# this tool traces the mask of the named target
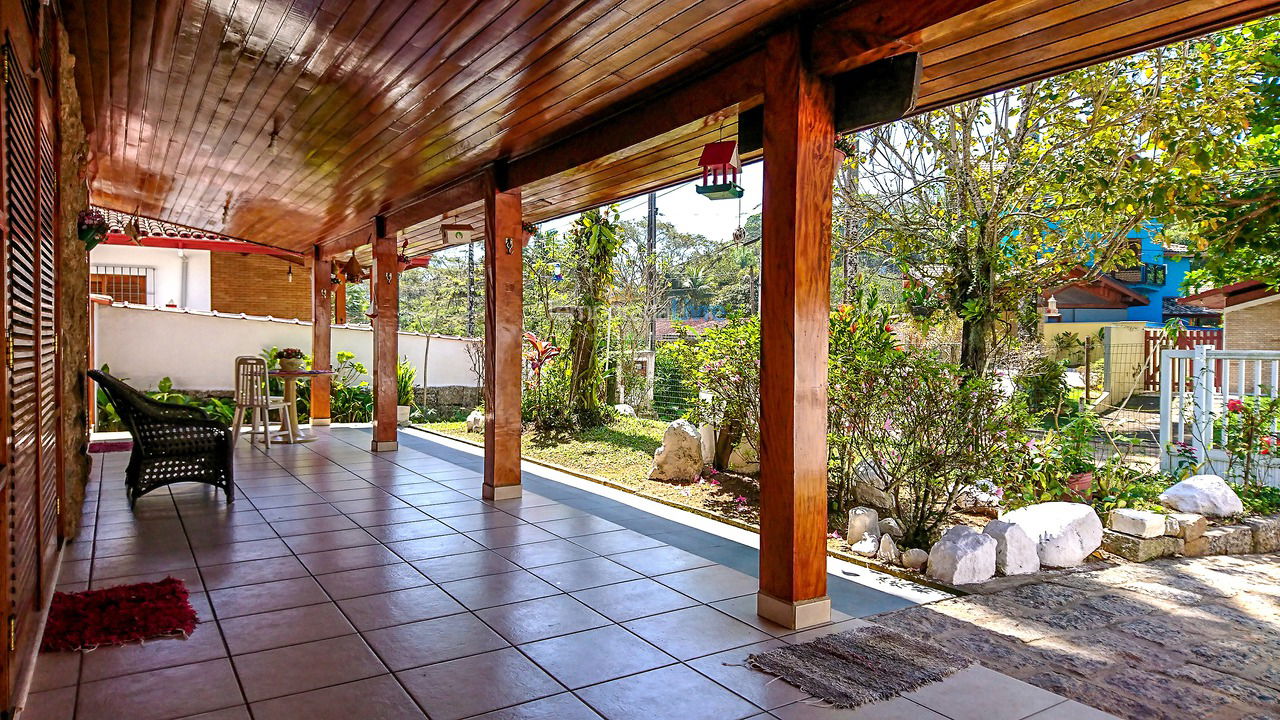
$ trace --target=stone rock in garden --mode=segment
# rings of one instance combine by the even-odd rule
[[[1240,514],[1244,510],[1242,502],[1236,493],[1221,477],[1214,475],[1195,475],[1172,486],[1164,491],[1159,497],[1160,503],[1183,512],[1196,513],[1213,517],[1227,517]]]
[[[869,556],[874,556],[878,549],[880,536],[878,512],[874,508],[864,507],[856,507],[849,511],[848,518],[847,540],[852,547],[853,551]]]
[[[1054,567],[1072,567],[1080,564],[1101,545],[1103,528],[1100,520],[1090,505],[1081,503],[1061,502],[1047,502],[1024,507],[1006,514],[1001,520],[1020,526],[1037,545],[1037,551],[1041,566]]]
[[[1249,554],[1253,552],[1253,529],[1244,525],[1228,526],[1214,527],[1207,530],[1203,538],[1207,541],[1206,555],[1234,555]]]
[[[1209,550],[1209,538],[1202,536],[1191,540],[1183,540],[1184,544],[1183,555],[1187,557],[1201,557],[1207,555]]]
[[[1203,536],[1208,527],[1207,519],[1202,515],[1194,513],[1172,513],[1166,516],[1166,534],[1180,538],[1188,542],[1196,540]]]
[[[701,472],[704,464],[701,439],[699,432],[690,422],[682,418],[671,422],[663,435],[663,443],[656,451],[654,457],[654,465],[649,474],[649,479],[685,481],[689,481]]]
[[[904,536],[904,532],[897,520],[894,518],[882,518],[878,522],[879,532],[883,535],[888,535],[898,540]]]
[[[1252,529],[1253,547],[1253,553],[1268,553],[1280,550],[1280,517],[1251,517],[1244,520],[1242,524]]]
[[[1141,538],[1153,538],[1165,535],[1166,523],[1165,516],[1155,512],[1124,508],[1112,510],[1108,516],[1108,526],[1114,531]]]
[[[904,567],[914,570],[918,570],[924,567],[928,563],[929,557],[929,553],[919,548],[910,548],[903,553],[901,561]]]
[[[946,584],[959,585],[983,582],[995,575],[997,542],[994,537],[978,532],[969,526],[954,526],[930,549],[927,575]]]
[[[898,564],[901,560],[901,555],[891,535],[885,534],[881,534],[878,548],[875,558],[880,561],[891,564]]]
[[[479,410],[474,410],[466,417],[466,431],[469,433],[483,433],[485,430],[485,414]]]
[[[626,417],[637,417],[636,412],[632,406],[624,403],[613,405],[615,411],[621,416]]]
[[[983,533],[992,537],[997,541],[996,552],[996,568],[999,573],[1007,576],[1011,575],[1028,574],[1038,572],[1040,565],[1036,542],[1031,539],[1021,527],[1001,520],[993,520],[985,526]]]
[[[1154,537],[1140,537],[1107,529],[1103,534],[1102,549],[1134,562],[1145,562],[1152,559],[1184,553],[1185,540],[1162,535]]]
[[[882,510],[888,510],[893,505],[889,496],[884,490],[877,486],[876,482],[865,479],[866,473],[862,473],[864,479],[855,482],[854,496],[857,502],[863,505],[873,507]]]

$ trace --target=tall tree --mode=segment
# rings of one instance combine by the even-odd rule
[[[593,423],[601,420],[600,395],[602,374],[600,363],[600,333],[607,310],[608,294],[612,284],[613,264],[622,241],[616,208],[585,211],[574,222],[568,233],[575,260],[574,277],[578,292],[578,301],[570,336],[569,349],[571,356],[569,406],[579,423]]]
[[[909,277],[928,285],[945,298],[948,310],[963,320],[962,362],[972,373],[986,370],[997,339],[1012,336],[1012,327],[1001,333],[1001,320],[1032,302],[1041,291],[1062,284],[1073,270],[1083,267],[1085,281],[1136,260],[1127,235],[1142,224],[1187,227],[1204,217],[1203,197],[1248,159],[1241,138],[1258,94],[1251,80],[1256,64],[1249,52],[1224,52],[1224,35],[1216,35],[1089,67],[867,131],[859,136],[857,149],[838,180],[839,202],[863,225],[855,234],[862,247],[891,256]]]

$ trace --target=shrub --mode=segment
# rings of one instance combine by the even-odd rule
[[[373,397],[368,382],[358,379],[367,373],[366,367],[354,360],[354,354],[349,352],[339,352],[331,386],[331,421],[349,423],[358,422],[371,422],[373,414]]]
[[[696,344],[690,339],[686,338],[675,342],[664,343],[657,348],[655,360],[653,410],[659,420],[671,421],[684,416],[698,399],[698,389],[693,372],[696,353]]]
[[[414,386],[414,381],[416,377],[416,369],[407,358],[401,357],[396,366],[397,404],[403,406],[416,406],[416,400]]]
[[[708,330],[701,335],[694,358],[694,380],[697,385],[710,391],[708,398],[699,397],[690,407],[687,417],[695,424],[707,423],[719,426],[715,456],[715,466],[723,470],[732,451],[742,439],[758,452],[759,444],[760,382],[760,327],[758,318],[731,318],[728,323]]]

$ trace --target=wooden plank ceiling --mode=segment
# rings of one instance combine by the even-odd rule
[[[1280,0],[918,0],[906,14],[895,0],[862,0],[840,4],[801,0],[482,0],[63,0],[93,157],[92,198],[95,204],[294,250],[343,237],[364,241],[372,214],[403,212],[412,255],[435,249],[442,221],[483,227],[481,204],[470,198],[448,212],[410,218],[409,201],[503,159],[515,165],[579,131],[624,126],[623,137],[651,137],[613,149],[602,144],[600,157],[570,168],[524,177],[524,215],[538,222],[692,178],[701,144],[736,131],[736,112],[759,104],[758,79],[748,76],[763,35],[798,13],[819,19],[814,52],[844,68],[898,52],[919,50],[925,62],[918,109],[928,109],[1276,12]],[[635,107],[732,60],[737,83],[718,88],[722,110],[692,121],[658,104],[639,127],[624,128]]]

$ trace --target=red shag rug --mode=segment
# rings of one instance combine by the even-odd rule
[[[197,616],[189,601],[189,594],[182,580],[168,577],[159,582],[131,584],[74,593],[56,592],[52,601],[43,637],[41,649],[45,651],[69,651],[121,644],[159,637],[189,635],[196,628]]]

